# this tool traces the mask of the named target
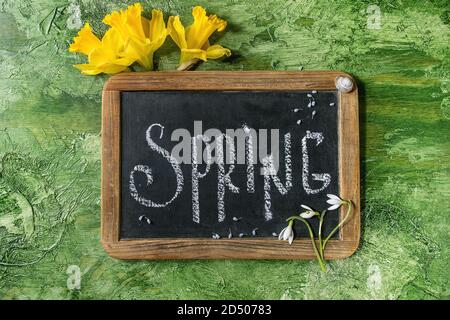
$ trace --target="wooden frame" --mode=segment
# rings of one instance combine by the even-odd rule
[[[113,257],[123,259],[315,259],[310,239],[297,239],[291,245],[273,238],[246,239],[176,238],[162,238],[123,240],[119,239],[120,198],[120,117],[121,91],[202,90],[218,91],[229,90],[241,90],[285,91],[299,90],[336,91],[335,79],[340,76],[351,77],[347,74],[335,71],[302,72],[278,71],[265,71],[211,72],[188,71],[184,72],[166,72],[124,73],[111,77],[104,87],[102,113],[102,190],[101,241],[106,251]],[[326,259],[344,258],[353,254],[359,245],[360,231],[360,188],[358,92],[355,84],[353,90],[347,93],[338,92],[339,102],[339,123],[338,127],[339,147],[339,173],[340,196],[353,202],[355,206],[351,219],[341,228],[339,239],[329,241],[325,254]],[[341,207],[340,218],[342,219],[345,209]]]

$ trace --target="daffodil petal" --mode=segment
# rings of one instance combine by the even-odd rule
[[[124,57],[122,58],[116,59],[112,61],[115,64],[128,67],[129,66],[135,61],[133,59],[129,59],[129,58]]]
[[[205,50],[199,49],[182,49],[181,51],[180,64],[195,59],[199,59],[205,61],[207,60],[207,54]]]
[[[106,63],[115,59],[115,54],[109,50],[110,49],[100,47],[93,50],[91,52],[88,57],[89,64],[94,65],[98,65]]]
[[[128,44],[126,52],[124,54],[125,57],[131,60],[137,61],[139,64],[147,70],[153,70],[153,54],[158,48],[154,46],[154,44],[148,41],[143,42],[136,39],[131,39]]]
[[[77,64],[73,66],[83,73],[83,74],[90,75],[95,75],[101,73],[101,71],[97,70],[95,65],[87,64]]]
[[[109,63],[107,63],[100,65],[84,64],[80,64],[74,65],[74,67],[81,71],[83,74],[88,75],[96,75],[102,73],[110,74],[114,74],[122,72],[127,70],[128,68],[127,67]]]
[[[159,44],[158,49],[160,45],[161,46],[165,39],[167,35],[167,32],[163,17],[163,14],[161,10],[152,9],[152,18],[149,23],[150,30],[149,31],[149,38],[151,42],[156,42]]]
[[[144,17],[141,17],[142,27],[144,34],[145,38],[149,39],[150,33],[150,20]]]
[[[102,49],[113,57],[115,57],[124,50],[125,45],[126,43],[123,38],[120,34],[115,28],[110,28],[105,34],[102,39]]]
[[[117,30],[113,28],[106,32],[103,38],[101,47],[94,49],[89,55],[89,63],[92,64],[99,65],[105,63],[120,64],[118,65],[128,66],[132,64],[137,58],[126,56],[123,50],[125,46],[121,37]]]
[[[167,29],[170,36],[180,49],[186,49],[187,45],[185,33],[185,29],[180,20],[180,16],[170,16],[167,25]]]
[[[223,56],[227,56],[227,57],[231,55],[231,51],[228,49],[217,44],[211,46],[206,50],[207,56],[207,58],[212,59],[217,59],[222,57]]]
[[[86,23],[84,27],[79,31],[77,37],[74,38],[74,42],[69,46],[69,52],[78,52],[87,55],[94,49],[100,46],[101,42],[93,33],[89,23]]]
[[[126,66],[123,66],[115,64],[109,63],[107,63],[103,65],[97,67],[97,69],[101,70],[102,73],[110,74],[114,74],[122,72],[128,69]]]

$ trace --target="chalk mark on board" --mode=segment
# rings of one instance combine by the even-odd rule
[[[273,158],[272,154],[263,158],[262,161],[263,165],[264,185],[264,216],[266,221],[272,220],[273,215],[272,211],[271,188],[271,180],[281,195],[286,195],[292,187],[292,174],[291,151],[291,134],[287,133],[284,137],[285,157],[285,179],[286,181],[284,185],[283,184],[276,173],[275,166],[274,168]]]
[[[212,161],[211,147],[209,143],[209,138],[202,135],[197,136],[192,138],[192,218],[195,223],[200,223],[200,215],[199,192],[199,180],[205,177],[210,170],[211,165]],[[205,172],[201,174],[198,170],[198,160],[197,145],[197,141],[201,141],[205,142],[206,146],[206,150],[207,158]]]
[[[153,151],[155,151],[161,155],[171,164],[175,174],[176,178],[177,185],[176,190],[172,198],[164,203],[157,203],[145,198],[142,196],[140,196],[135,185],[134,174],[137,172],[141,172],[145,174],[147,178],[147,186],[150,186],[153,182],[153,178],[151,170],[148,166],[142,165],[136,165],[130,174],[129,183],[129,188],[131,196],[139,203],[147,207],[163,208],[173,202],[182,191],[184,182],[183,174],[177,160],[166,150],[155,143],[151,138],[151,131],[154,126],[160,127],[160,140],[163,136],[164,126],[158,123],[150,125],[146,132],[146,139],[149,146]]]
[[[302,140],[302,147],[303,165],[302,180],[304,189],[307,194],[316,194],[322,191],[330,185],[331,181],[331,175],[327,173],[317,174],[318,173],[311,174],[313,180],[318,181],[322,181],[323,183],[322,187],[318,189],[313,189],[310,185],[308,180],[309,178],[309,158],[307,146],[307,141],[308,139],[312,140],[316,140],[316,147],[323,142],[325,136],[320,132],[311,132],[308,130],[306,134]]]

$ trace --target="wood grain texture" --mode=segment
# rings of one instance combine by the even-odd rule
[[[119,221],[119,217],[118,213],[120,209],[120,191],[117,187],[120,183],[120,122],[118,121],[120,114],[120,91],[103,91],[103,106],[102,111],[103,115],[102,128],[102,173],[101,178],[102,192],[102,203],[101,210],[102,214],[101,225],[101,229],[102,241],[107,242],[117,242],[119,238],[119,233],[118,229]]]
[[[119,238],[120,193],[120,91],[203,90],[213,91],[244,90],[286,91],[299,90],[336,91],[335,80],[338,76],[350,76],[342,72],[332,71],[308,72],[276,72],[261,71],[255,72],[156,72],[121,74],[111,77],[105,85],[103,93],[102,140],[102,243],[106,251],[115,258],[128,259],[308,259],[315,259],[310,239],[296,240],[292,246],[272,238],[250,239],[224,239],[212,240],[208,238],[179,238],[175,239],[161,238],[130,240],[123,240]],[[358,96],[355,83],[355,89],[348,93],[339,93],[338,139],[339,181],[341,196],[355,204],[353,215],[340,230],[340,239],[330,241],[325,252],[326,259],[344,258],[353,254],[358,247],[360,234],[359,137]],[[341,208],[340,218],[344,214]]]
[[[291,246],[286,242],[270,239],[271,240],[257,239],[222,239],[216,240],[199,238],[199,239],[166,238],[160,239],[155,238],[153,239],[129,240],[124,240],[109,243],[103,242],[104,248],[112,257],[131,260],[142,259],[153,259],[157,260],[168,259],[263,259],[277,259],[281,260],[300,259],[315,259],[315,257],[310,239],[296,239]],[[355,247],[355,241],[331,240],[327,246],[326,259],[338,259],[345,258],[354,253]]]
[[[238,71],[220,72],[211,71],[181,72],[176,72],[124,73],[113,76],[109,79],[105,85],[104,90],[108,91],[112,90],[125,91],[158,90],[209,90],[213,91],[222,90],[265,90],[276,91],[299,90],[335,90],[335,77],[347,75],[346,73],[335,71],[298,72],[292,71]]]
[[[352,241],[353,248],[353,252],[358,248],[360,236],[360,152],[359,129],[359,109],[356,82],[353,80],[355,87],[351,93],[339,93],[339,166],[340,188],[340,197],[344,199],[350,199],[354,207],[354,212],[351,218],[347,223],[343,225],[340,234],[340,239],[348,241]],[[340,213],[341,220],[345,216],[347,208],[341,206]]]

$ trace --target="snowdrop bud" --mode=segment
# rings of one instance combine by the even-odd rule
[[[305,219],[309,219],[315,215],[316,213],[312,211],[306,211],[302,213],[301,212],[300,217],[301,217]]]
[[[316,212],[310,207],[302,204],[301,207],[307,211],[300,213],[300,217],[304,218],[305,219],[309,219],[315,215],[316,215]]]
[[[288,241],[290,245],[293,241],[294,237],[293,225],[293,221],[290,221],[287,227],[284,228],[280,233],[278,239],[281,240]]]

